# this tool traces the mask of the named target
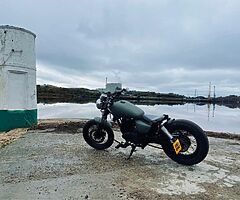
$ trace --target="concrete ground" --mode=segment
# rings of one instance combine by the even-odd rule
[[[125,160],[130,152],[130,148],[124,149],[115,149],[113,145],[110,149],[103,151],[97,151],[93,149],[84,142],[81,133],[73,134],[62,132],[47,132],[42,130],[40,131],[30,131],[21,138],[6,146],[0,149],[0,199],[4,200],[11,199],[57,199],[55,200],[64,199],[68,200],[83,199],[102,199],[106,200],[121,199],[226,199],[240,199],[240,141],[214,138],[210,138],[210,151],[208,157],[201,163],[195,166],[182,166],[172,161],[160,150],[149,147],[143,150],[139,149],[130,160]]]

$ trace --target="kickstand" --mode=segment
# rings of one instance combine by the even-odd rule
[[[129,156],[127,159],[128,160],[129,160],[133,153],[134,151],[135,153],[136,149],[135,151],[136,147],[135,145],[131,145],[132,148]]]

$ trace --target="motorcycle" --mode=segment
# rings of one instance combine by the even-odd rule
[[[150,146],[163,149],[167,156],[179,164],[188,165],[192,165],[200,163],[207,156],[209,148],[209,142],[205,132],[196,124],[188,120],[178,119],[172,119],[167,115],[158,116],[146,115],[143,110],[128,101],[119,99],[120,95],[127,91],[124,89],[113,93],[103,93],[96,102],[96,106],[102,112],[102,117],[97,117],[88,121],[83,128],[83,137],[87,144],[98,150],[103,150],[108,148],[112,145],[114,141],[118,143],[116,148],[124,148],[131,147],[131,151],[128,159],[130,158],[137,147],[144,149],[146,146]],[[114,134],[111,123],[107,120],[110,113],[113,117],[112,121],[118,124],[123,138],[126,142],[120,142],[114,139]]]

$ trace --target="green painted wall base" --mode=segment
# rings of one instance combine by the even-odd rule
[[[35,110],[0,110],[0,131],[8,131],[15,128],[22,128],[31,127],[37,125],[37,109],[33,109]]]

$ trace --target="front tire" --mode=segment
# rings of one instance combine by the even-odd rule
[[[178,155],[177,155],[173,149],[172,145],[169,140],[169,142],[165,142],[162,146],[164,151],[168,157],[180,164],[187,165],[192,165],[200,163],[207,156],[209,149],[209,142],[205,132],[196,124],[190,121],[186,120],[176,120],[169,124],[165,126],[168,130],[173,136],[175,138],[179,139],[180,143],[183,148]],[[193,144],[194,142],[196,145],[195,147]]]
[[[100,124],[94,120],[90,120],[84,125],[83,130],[83,137],[86,142],[92,147],[98,150],[103,150],[108,148],[113,144],[114,140],[114,135],[112,130],[109,126],[101,124]],[[99,125],[101,125],[101,128],[99,128]]]

